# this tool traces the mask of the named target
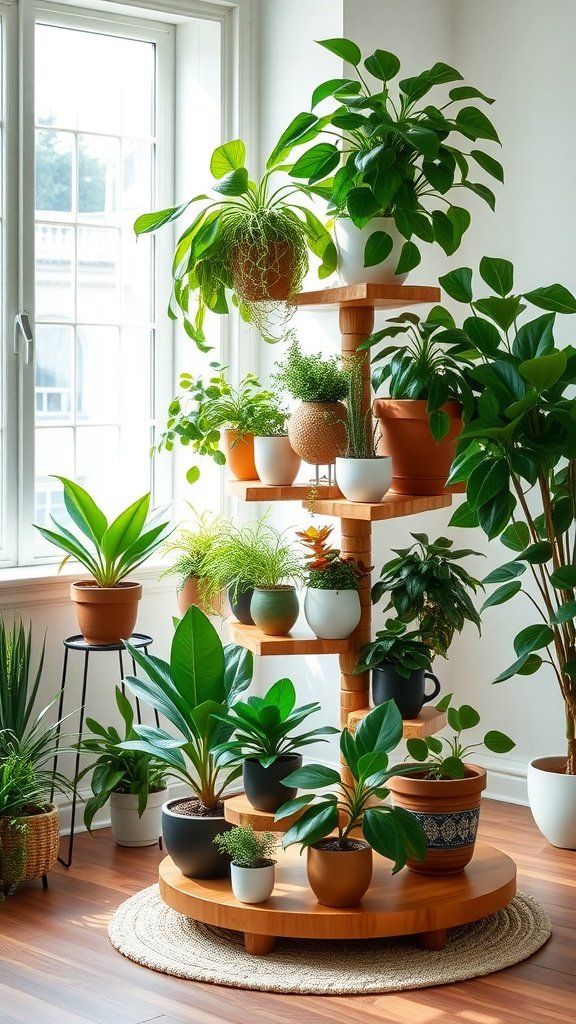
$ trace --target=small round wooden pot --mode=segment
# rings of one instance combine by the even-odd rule
[[[344,850],[334,849],[322,849],[315,845],[309,847],[307,853],[307,872],[309,884],[320,904],[330,907],[344,907],[357,905],[368,888],[372,877],[373,866],[372,849],[368,844],[360,841],[354,841],[355,849]]]

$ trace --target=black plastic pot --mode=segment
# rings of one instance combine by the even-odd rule
[[[239,588],[234,596],[234,588],[230,588],[228,594],[233,615],[241,623],[247,625],[253,625],[254,621],[251,614],[250,607],[254,589],[250,588],[246,590],[240,590]]]
[[[415,719],[421,711],[423,704],[436,698],[440,690],[440,683],[434,674],[421,670],[414,670],[409,679],[399,674],[391,663],[382,662],[372,669],[372,701],[375,706],[382,704],[389,700],[394,700],[400,712],[403,719]],[[425,687],[427,679],[433,680],[434,687],[432,693],[426,694]]]
[[[162,808],[162,830],[164,844],[167,852],[184,876],[195,878],[220,878],[230,875],[230,857],[219,852],[213,842],[213,837],[233,827],[221,816],[205,817],[184,815],[177,812],[176,805],[182,802],[182,797],[166,802]]]
[[[294,798],[297,793],[297,789],[284,786],[281,780],[302,766],[302,754],[289,754],[280,756],[269,768],[264,768],[256,758],[245,758],[243,765],[243,779],[246,796],[253,807],[257,810],[272,813],[276,811],[286,802]]]

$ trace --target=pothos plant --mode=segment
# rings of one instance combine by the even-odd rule
[[[351,65],[355,77],[334,78],[317,86],[312,95],[311,112],[300,112],[282,134],[270,158],[270,165],[287,160],[294,148],[313,142],[292,165],[291,177],[302,180],[329,202],[329,208],[337,217],[348,216],[358,228],[366,226],[374,217],[391,216],[404,242],[395,273],[404,274],[419,264],[421,257],[417,240],[440,245],[449,256],[456,251],[471,220],[468,211],[450,201],[455,189],[470,190],[494,209],[495,195],[485,184],[470,179],[471,162],[498,181],[503,181],[503,167],[492,155],[465,142],[499,142],[496,130],[484,112],[469,100],[490,104],[494,101],[472,86],[464,85],[462,73],[442,61],[414,76],[398,79],[401,65],[397,55],[379,48],[363,60],[359,46],[347,38],[319,40],[319,44]],[[364,267],[376,265],[389,255],[394,244],[389,233],[379,229],[370,235],[365,248]],[[316,107],[329,98],[334,108],[327,114],[317,114]],[[452,84],[448,94],[437,88]],[[434,90],[438,98],[433,102],[429,94]]]
[[[481,279],[493,292],[487,297],[475,298],[472,268],[462,267],[439,279],[448,296],[471,310],[459,329],[449,326],[456,339],[465,342],[478,358],[478,366],[467,371],[478,398],[463,431],[448,482],[466,482],[466,500],[452,516],[451,526],[480,527],[490,539],[498,538],[511,553],[509,560],[486,577],[483,584],[499,584],[480,610],[502,604],[522,594],[534,611],[513,641],[515,658],[493,682],[538,672],[543,664],[549,665],[557,681],[564,703],[567,744],[566,773],[576,775],[576,397],[576,349],[570,345],[559,347],[554,340],[556,315],[576,313],[576,298],[564,285],[554,284],[519,294],[514,292],[514,267],[508,260],[484,257],[478,266]],[[445,327],[450,315],[444,310],[443,322]]]
[[[280,159],[270,159],[260,182],[251,181],[246,165],[246,149],[243,140],[235,139],[220,146],[211,154],[210,169],[214,179],[210,194],[200,194],[177,206],[139,216],[134,225],[136,235],[154,231],[180,218],[192,204],[200,204],[200,208],[177,241],[172,267],[172,292],[168,309],[169,316],[174,320],[181,312],[186,332],[203,352],[209,350],[204,329],[206,310],[222,315],[229,312],[230,302],[238,307],[245,320],[255,322],[266,340],[277,341],[278,337],[270,334],[269,304],[274,305],[284,269],[289,273],[288,299],[296,294],[308,269],[308,252],[320,260],[318,272],[320,278],[328,277],[336,268],[336,250],[328,232],[313,212],[296,199],[307,190],[290,181],[277,185],[272,176],[285,171]]]
[[[420,763],[426,762],[426,778],[443,779],[464,778],[466,772],[465,759],[481,746],[495,753],[507,753],[515,747],[515,742],[505,734],[497,730],[491,730],[486,733],[481,741],[467,742],[462,738],[462,733],[478,726],[480,722],[480,716],[476,710],[468,705],[462,705],[458,708],[452,707],[452,694],[446,694],[436,706],[437,711],[446,712],[448,728],[453,731],[451,736],[435,736],[407,739],[408,753],[413,760]]]

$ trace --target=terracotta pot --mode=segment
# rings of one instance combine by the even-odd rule
[[[339,402],[303,402],[295,410],[288,423],[288,435],[292,448],[307,463],[318,465],[330,465],[334,463],[337,456],[342,454],[346,446],[346,431],[344,423],[347,415],[345,406]]]
[[[265,635],[276,636],[286,636],[297,620],[299,612],[299,602],[294,586],[286,585],[279,585],[275,587],[255,587],[250,606],[250,612],[255,624]]]
[[[252,434],[240,435],[239,431],[228,428],[223,433],[225,451],[227,464],[233,476],[239,480],[257,480],[257,474],[254,459],[254,439]]]
[[[52,804],[46,812],[15,818],[0,817],[0,890],[9,892],[22,882],[37,879],[48,873],[56,864],[59,850],[59,815],[56,806]],[[19,830],[18,825],[24,825],[24,831]]]
[[[83,580],[71,584],[71,598],[75,602],[78,625],[86,643],[92,646],[106,646],[116,644],[132,635],[136,623],[138,607],[142,594],[142,585],[136,582],[125,581],[120,583],[115,587],[100,587],[92,580]]]
[[[462,484],[447,488],[446,482],[456,451],[456,441],[462,429],[461,406],[455,401],[448,402],[441,408],[452,418],[448,434],[437,444],[430,431],[427,411],[427,402],[423,400],[376,399],[373,404],[373,414],[379,420],[381,435],[378,447],[379,454],[391,456],[393,469],[392,489],[395,493],[414,495],[440,494],[446,491],[462,491]]]
[[[417,775],[392,777],[386,784],[391,793],[394,806],[401,807],[412,812],[424,829],[428,840],[428,850],[424,859],[420,861],[409,859],[406,865],[413,871],[420,874],[439,875],[455,874],[462,871],[473,855],[480,810],[481,794],[486,786],[486,771],[475,765],[465,764],[466,774],[463,779],[427,779]]]
[[[287,301],[295,295],[295,281],[298,265],[298,260],[291,245],[285,241],[268,243],[266,254],[263,254],[262,247],[256,244],[242,243],[231,252],[230,267],[235,289],[241,298],[247,301]]]
[[[320,849],[315,846],[309,846],[307,853],[307,873],[309,883],[320,904],[330,907],[339,907],[354,906],[360,901],[367,890],[371,881],[373,868],[372,848],[363,842],[361,848],[349,850]]]
[[[566,757],[553,756],[537,758],[529,764],[527,776],[529,805],[536,824],[543,835],[553,846],[564,849],[576,850],[576,776],[565,774]]]
[[[180,612],[183,616],[190,606],[194,605],[200,608],[204,613],[209,615],[220,614],[222,607],[222,595],[221,593],[216,596],[209,607],[206,605],[199,592],[199,581],[197,577],[190,577],[177,592],[177,601]]]

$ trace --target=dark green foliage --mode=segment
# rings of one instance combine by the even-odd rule
[[[430,672],[434,651],[424,639],[421,630],[407,631],[405,622],[390,619],[386,621],[384,629],[376,631],[375,639],[361,648],[358,663],[355,668],[355,674],[360,674],[383,662],[391,663],[400,675],[409,678],[413,671],[421,669]]]
[[[495,753],[507,753],[515,747],[515,743],[506,735],[495,730],[488,731],[481,742],[463,744],[462,733],[477,726],[480,722],[480,717],[477,711],[468,705],[463,705],[457,709],[452,706],[452,694],[447,694],[435,707],[440,711],[446,711],[448,724],[453,733],[452,737],[432,736],[421,739],[407,739],[408,754],[417,762],[426,762],[427,778],[463,778],[465,774],[465,761],[472,752],[483,746]]]
[[[340,401],[346,396],[348,389],[348,373],[341,368],[338,357],[326,358],[319,354],[302,354],[297,338],[293,338],[283,360],[277,363],[273,379],[277,386],[290,394],[293,398],[306,402],[331,402]]]

